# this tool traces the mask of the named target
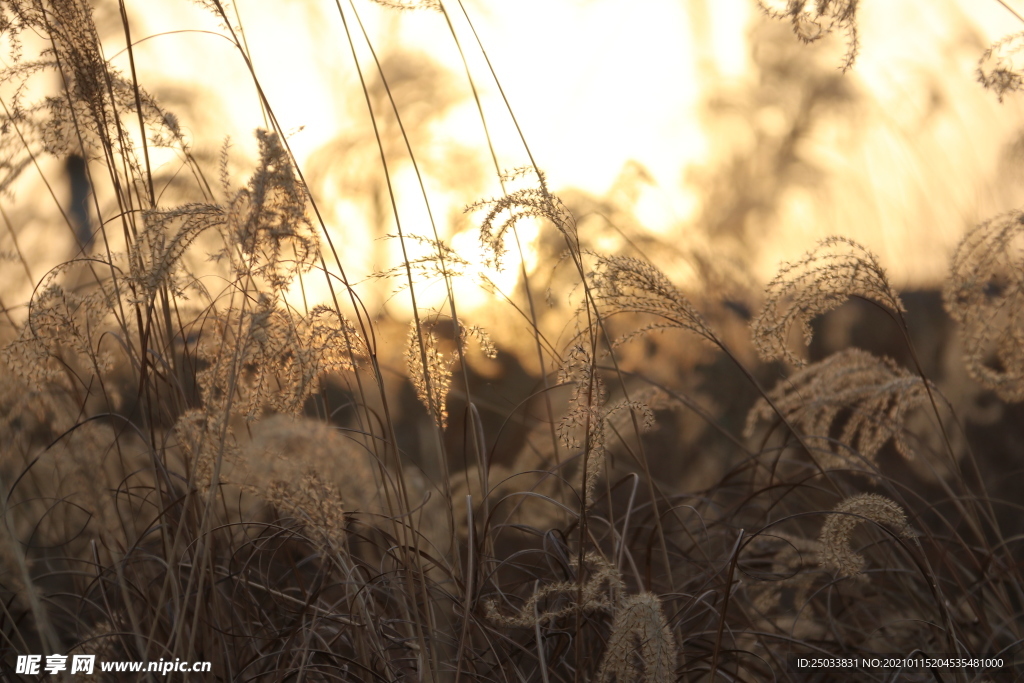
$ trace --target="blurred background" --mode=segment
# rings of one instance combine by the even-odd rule
[[[395,283],[367,278],[399,264],[396,227],[373,125],[376,121],[404,233],[432,237],[431,216],[441,237],[470,261],[461,309],[481,309],[495,296],[479,286],[482,273],[497,291],[512,295],[523,273],[550,273],[559,241],[527,226],[519,236],[526,269],[513,262],[502,272],[487,269],[478,255],[478,215],[462,211],[467,204],[502,193],[495,173],[536,162],[576,215],[587,246],[598,251],[639,250],[689,290],[715,286],[749,309],[782,260],[796,259],[824,235],[846,234],[876,252],[899,288],[930,288],[940,282],[955,244],[970,225],[1020,204],[1024,151],[1019,100],[999,101],[975,82],[976,63],[989,43],[1022,28],[1006,6],[995,0],[902,0],[897,3],[861,3],[858,18],[861,49],[852,71],[840,73],[846,39],[834,34],[812,45],[800,44],[787,23],[767,18],[752,0],[652,0],[639,9],[609,0],[524,0],[515,4],[465,0],[465,5],[449,4],[447,16],[429,9],[399,12],[364,1],[345,6],[347,25],[331,2],[237,3],[236,15],[255,74],[304,172],[348,270],[370,310],[401,318],[409,313],[405,297],[394,297]],[[215,166],[228,140],[227,171],[235,183],[245,183],[256,157],[253,129],[268,126],[247,66],[226,36],[231,35],[199,3],[167,2],[129,9],[139,79],[177,117],[197,156]],[[7,253],[14,239],[38,274],[71,256],[77,247],[56,211],[40,207],[41,173],[25,171],[3,199],[11,227],[0,240]],[[130,68],[117,4],[99,2],[96,11],[108,58],[127,74]],[[42,159],[42,174],[67,181],[51,190],[71,212],[83,202],[72,171]],[[153,151],[165,181],[164,203],[171,203],[185,164],[173,151]],[[3,305],[10,307],[26,299],[30,280],[8,268]],[[423,283],[420,306],[440,306],[444,288]],[[402,134],[403,128],[425,185],[422,192]]]

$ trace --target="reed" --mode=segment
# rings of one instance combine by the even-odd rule
[[[974,442],[1003,432],[964,426],[951,386],[916,354],[907,304],[872,251],[845,236],[828,238],[768,282],[746,340],[735,335],[737,305],[720,289],[680,285],[637,250],[605,254],[568,201],[554,192],[521,138],[523,165],[505,172],[488,137],[498,195],[466,206],[490,265],[518,269],[522,278],[511,292],[483,281],[508,329],[492,329],[462,305],[473,258],[446,243],[438,208],[412,232],[399,212],[393,148],[404,148],[426,207],[435,205],[404,111],[363,27],[360,3],[336,3],[339,55],[354,58],[383,179],[376,206],[400,259],[361,284],[348,267],[363,257],[342,245],[325,196],[301,167],[262,89],[239,15],[219,0],[202,1],[253,80],[265,126],[255,132],[256,157],[243,181],[228,142],[218,157],[194,151],[184,116],[163,107],[135,72],[132,5],[78,0],[0,1],[0,26],[11,52],[1,75],[0,190],[47,187],[32,198],[74,245],[72,256],[43,272],[19,251],[19,215],[5,214],[4,278],[32,289],[24,303],[4,302],[0,357],[0,669],[11,678],[18,654],[95,654],[104,660],[212,662],[211,681],[539,681],[812,680],[788,665],[786,654],[950,653],[1022,658],[1024,589],[1020,503],[988,492],[1022,475],[1018,460],[1007,471]],[[1021,212],[983,221],[955,252],[944,292],[946,311],[960,325],[966,370],[1011,415],[1024,394]],[[880,309],[910,364],[852,347],[808,362],[816,325],[853,299]],[[841,70],[856,68],[858,2],[792,2],[760,5],[807,43],[839,31],[847,40]],[[459,51],[477,50],[495,87],[501,86],[461,1],[374,1],[388,9],[431,11],[444,20]],[[1020,88],[1024,74],[1004,58],[1022,44],[1016,34],[981,55],[980,82],[1001,98]],[[85,159],[91,219],[63,210],[50,160]],[[528,269],[520,229],[539,222],[548,263]],[[702,372],[735,400],[725,406],[692,394]],[[950,670],[948,680],[1012,680],[1011,668],[995,671]],[[368,307],[365,289],[383,285],[402,306]],[[108,51],[125,45],[130,70],[116,70]],[[699,345],[696,364],[682,363],[672,347]],[[39,80],[54,75],[62,87],[35,99]],[[181,162],[173,172],[152,162],[158,149]],[[119,36],[97,28],[97,11],[106,8]],[[716,473],[710,485],[694,486],[700,468]],[[429,289],[443,291],[440,306],[426,304]],[[470,87],[482,85],[466,59]]]

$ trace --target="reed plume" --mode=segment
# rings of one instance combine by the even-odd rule
[[[114,357],[110,352],[95,345],[95,341],[110,323],[112,303],[108,292],[99,288],[82,292],[69,290],[57,280],[67,267],[58,267],[45,278],[30,304],[28,316],[17,338],[0,349],[0,355],[7,367],[29,387],[36,391],[45,392],[57,385],[77,396],[87,392],[94,381],[114,367]]]
[[[259,162],[246,187],[239,189],[227,206],[226,223],[231,251],[225,250],[219,255],[232,262],[236,272],[264,277],[274,291],[283,291],[295,276],[312,268],[319,254],[320,245],[319,236],[306,214],[308,192],[297,176],[292,159],[276,133],[257,129],[256,135],[259,146]]]
[[[618,683],[668,683],[674,680],[678,655],[676,641],[663,612],[661,600],[654,594],[647,591],[623,596],[616,605],[611,631],[603,658],[595,677],[599,683],[609,683],[614,680]]]
[[[946,307],[950,314],[963,328],[965,363],[971,376],[1008,401],[1024,401],[1024,212],[1012,211],[978,225],[963,238],[954,255],[943,293]]]
[[[819,457],[819,463],[823,468],[848,467],[856,463],[858,457],[872,463],[884,444],[891,440],[901,455],[910,459],[914,454],[903,432],[909,413],[930,403],[924,380],[886,358],[880,358],[860,349],[850,348],[836,353],[823,360],[803,368],[777,385],[768,395],[771,401],[761,397],[748,414],[744,435],[750,438],[759,422],[776,418],[778,409],[791,425],[800,429],[808,440],[821,445],[829,457]]]
[[[422,326],[418,327],[413,323],[410,327],[406,348],[406,359],[410,377],[420,402],[424,405],[435,424],[441,429],[447,428],[448,419],[447,398],[451,386],[453,369],[458,359],[457,355],[445,353],[438,348],[438,340],[433,331]],[[426,357],[426,368],[423,361]]]
[[[612,345],[619,345],[630,339],[656,330],[673,329],[686,329],[717,345],[718,341],[708,323],[696,308],[669,280],[659,269],[647,261],[623,255],[597,255],[594,269],[590,275],[595,300],[609,316],[624,313],[642,314],[656,318],[657,322],[638,328],[616,340]]]
[[[673,680],[678,655],[676,640],[663,613],[660,597],[645,591],[634,594],[624,593],[624,582],[615,566],[597,553],[586,553],[585,563],[590,566],[589,575],[584,581],[568,581],[549,584],[537,589],[523,604],[517,615],[509,616],[500,612],[495,601],[486,603],[488,618],[501,625],[522,628],[553,627],[556,620],[576,613],[595,612],[612,614],[611,633],[594,680],[604,682],[616,681],[620,683],[645,681],[661,683]],[[574,558],[569,565],[576,569],[579,565]]]
[[[472,275],[477,266],[445,233],[436,187],[425,128],[450,112],[451,97],[391,97],[420,72],[376,49],[376,31],[362,32],[365,3],[329,3],[351,73],[374,126],[351,135],[377,145],[385,179],[360,161],[359,143],[332,144],[317,152],[344,159],[344,177],[363,175],[374,214],[360,229],[383,232],[415,209],[402,193],[411,166],[431,216],[429,228],[387,236],[419,251],[361,283],[350,279],[346,257],[364,267],[363,255],[337,247],[334,217],[367,199],[339,194],[333,175],[310,192],[263,77],[264,56],[251,53],[239,13],[220,0],[195,0],[215,15],[221,30],[136,35],[138,3],[85,0],[0,0],[0,29],[11,58],[0,68],[0,225],[4,284],[31,293],[0,308],[0,661],[35,652],[82,653],[129,661],[211,661],[217,680],[542,681],[672,681],[683,678],[778,679],[787,655],[806,651],[841,655],[917,647],[1014,656],[1022,643],[1020,507],[985,491],[1014,491],[1015,433],[1006,425],[968,423],[959,435],[979,442],[978,457],[959,459],[939,410],[924,362],[912,373],[892,360],[852,348],[804,366],[812,321],[852,297],[866,299],[888,312],[907,341],[903,303],[874,254],[850,239],[831,237],[774,277],[752,332],[761,357],[799,366],[769,392],[761,382],[780,367],[757,364],[744,340],[720,341],[711,314],[722,303],[747,321],[746,298],[714,276],[687,290],[639,254],[672,245],[619,230],[635,249],[629,254],[595,252],[605,241],[577,209],[599,206],[592,198],[558,197],[534,165],[499,174],[506,137],[488,139],[502,195],[472,205],[490,265],[505,267],[515,246],[523,249],[518,278],[482,311],[470,311],[452,277]],[[959,245],[944,300],[963,328],[970,373],[1004,400],[1024,400],[1024,238],[1019,210],[981,224]],[[187,125],[141,85],[149,47],[185,36],[235,48],[254,91],[255,163],[236,181],[223,144],[218,188],[215,146],[192,155]],[[788,166],[837,84],[783,48],[755,61],[769,87],[810,94],[785,107],[776,160]],[[845,34],[844,71],[858,55],[857,0],[760,0],[806,43]],[[422,20],[451,32],[473,93],[493,92],[491,61],[463,4],[426,0],[371,0],[382,8],[438,11]],[[1018,64],[1024,33],[994,44],[979,63],[979,80],[1001,97],[1024,87]],[[755,448],[736,434],[746,412],[746,434],[780,419],[821,459],[817,468],[785,466],[788,446]],[[889,446],[906,458],[934,421],[955,465],[922,485],[918,468],[880,457]],[[36,254],[60,213],[79,242],[78,256],[43,273],[17,240],[30,234]],[[84,161],[90,207],[71,191],[73,207],[97,232],[77,232],[59,193],[67,158]],[[487,316],[505,302],[515,327],[502,349],[469,315]],[[893,548],[914,551],[900,571],[876,571],[870,586],[832,578],[859,577]],[[545,312],[537,307],[544,265],[551,265],[550,294],[565,283],[570,306]],[[374,306],[381,280],[395,275],[412,308]],[[777,126],[763,87],[753,94],[758,140]],[[670,400],[688,413],[642,439]],[[687,330],[670,344],[623,345],[651,332]],[[922,501],[920,553],[902,501]],[[420,295],[435,280],[444,280],[445,314]],[[864,470],[897,500],[856,491]],[[460,368],[472,345],[497,362]],[[514,233],[525,222],[545,227],[534,245]],[[496,132],[490,104],[480,100],[481,131]],[[863,521],[875,525],[874,546],[857,543]],[[680,360],[689,342],[702,353],[699,366]],[[615,206],[606,223],[628,226]],[[437,92],[435,77],[412,90]],[[785,193],[787,173],[770,190]]]
[[[570,251],[578,254],[580,245],[575,218],[559,197],[549,190],[546,177],[543,172],[532,167],[520,167],[502,174],[502,183],[513,183],[530,176],[537,177],[537,185],[509,192],[499,198],[479,201],[467,206],[466,212],[485,212],[480,225],[480,242],[487,255],[487,264],[497,269],[502,268],[504,256],[507,252],[506,241],[509,232],[514,230],[518,223],[525,220],[548,219],[567,240]]]
[[[859,0],[814,0],[813,4],[810,0],[758,0],[758,4],[764,13],[771,18],[789,21],[796,36],[805,43],[813,43],[834,32],[841,32],[846,40],[846,50],[840,68],[845,73],[853,66],[860,49],[856,15],[858,8]]]
[[[979,58],[976,74],[978,82],[985,88],[994,92],[1001,103],[1008,93],[1014,93],[1024,88],[1024,70],[1021,66],[1021,54],[1024,49],[1024,31],[1008,35],[992,44]]]
[[[833,571],[843,577],[853,577],[863,572],[866,564],[865,558],[851,547],[851,537],[853,530],[863,522],[868,521],[889,527],[895,534],[904,538],[913,538],[914,534],[907,521],[906,514],[900,506],[890,499],[877,494],[863,493],[846,499],[829,514],[822,528],[819,540],[821,547],[819,561],[822,567]]]
[[[873,254],[855,241],[842,237],[831,237],[821,241],[816,249],[808,252],[797,262],[783,264],[775,278],[767,285],[767,296],[761,312],[752,323],[753,342],[764,360],[783,360],[800,367],[807,362],[795,353],[789,345],[790,332],[795,328],[801,333],[804,344],[809,344],[813,335],[810,323],[812,319],[836,308],[850,298],[859,297],[874,301],[894,313],[905,312],[902,301],[889,282],[886,273]]]
[[[517,614],[507,615],[499,611],[497,600],[490,600],[485,605],[488,618],[500,625],[508,627],[531,628],[537,625],[548,626],[556,620],[578,612],[611,612],[615,604],[610,592],[623,589],[622,579],[614,565],[598,553],[590,552],[584,556],[585,566],[589,565],[587,578],[583,581],[573,580],[549,583],[535,590],[523,603]],[[571,558],[570,568],[581,571],[577,558]]]
[[[345,522],[344,507],[340,492],[315,469],[309,469],[297,480],[277,480],[259,491],[262,497],[280,512],[291,515],[309,530],[321,552],[327,555],[344,547],[345,533]]]

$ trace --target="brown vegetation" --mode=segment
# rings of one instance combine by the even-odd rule
[[[10,189],[44,155],[85,157],[99,223],[72,259],[36,278],[26,306],[5,308],[0,380],[0,672],[11,678],[16,655],[89,653],[106,659],[212,661],[211,681],[593,681],[832,680],[832,673],[793,670],[789,654],[987,654],[1021,662],[1024,616],[1021,502],[1004,495],[1023,477],[1020,432],[962,419],[963,391],[999,403],[1007,416],[1024,396],[1024,265],[1020,211],[997,217],[969,233],[956,253],[944,294],[946,310],[960,326],[968,379],[933,366],[945,355],[918,355],[914,313],[891,285],[880,259],[851,239],[833,237],[778,272],[745,344],[736,333],[743,306],[684,289],[640,254],[600,254],[535,164],[499,174],[503,195],[469,206],[492,263],[521,259],[518,227],[539,219],[560,253],[550,260],[551,317],[535,277],[494,298],[529,334],[513,353],[463,316],[453,276],[470,263],[437,235],[410,235],[395,218],[402,263],[380,274],[410,300],[411,322],[369,312],[267,101],[262,102],[269,128],[257,132],[258,158],[246,184],[233,184],[225,145],[216,182],[177,122],[137,80],[111,67],[85,0],[0,1],[0,24],[14,49],[5,70],[1,188]],[[855,64],[857,2],[787,2],[767,13],[788,20],[804,42],[840,30],[849,42],[843,70]],[[894,352],[848,347],[813,359],[822,321],[854,302],[876,315]],[[173,149],[192,180],[176,180],[172,203],[158,189],[172,182],[149,163],[156,147]],[[252,64],[237,22],[219,0],[206,2],[243,60]],[[40,73],[59,74],[62,94],[27,102],[28,83]],[[1011,666],[997,671],[943,670],[941,680],[1013,680]],[[1021,73],[1004,69],[980,79],[1001,96],[1019,88]],[[426,281],[439,281],[447,294],[442,311],[416,303]],[[986,444],[997,435],[1008,438],[1019,459],[998,464]],[[395,1],[387,7],[461,13],[459,3]],[[14,249],[5,259],[31,277],[33,265],[16,254],[16,228],[6,224]],[[38,56],[17,50],[29,33],[46,42]],[[983,55],[983,64],[1021,43],[1018,35]],[[702,344],[684,364],[667,345]],[[323,278],[325,300],[307,300],[308,284]],[[864,669],[857,680],[887,680],[894,672]],[[337,5],[342,20],[358,22],[356,5]],[[939,680],[915,669],[899,680]]]

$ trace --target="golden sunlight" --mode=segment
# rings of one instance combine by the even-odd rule
[[[175,110],[196,151],[212,159],[229,139],[228,166],[233,182],[242,184],[256,152],[251,132],[275,118],[308,182],[331,237],[346,254],[346,281],[360,284],[369,307],[406,307],[405,297],[393,298],[395,283],[370,282],[370,276],[394,269],[402,249],[386,235],[406,234],[421,242],[407,248],[424,252],[426,239],[447,242],[472,261],[464,278],[467,308],[483,306],[491,296],[478,285],[483,274],[505,292],[513,290],[522,268],[511,267],[499,274],[486,268],[473,245],[474,217],[461,213],[472,202],[501,194],[495,173],[537,162],[555,191],[574,190],[583,214],[604,206],[593,244],[621,244],[622,237],[641,233],[670,240],[683,262],[691,249],[744,265],[753,283],[767,281],[780,261],[796,257],[808,242],[832,234],[849,234],[877,251],[901,287],[936,282],[964,228],[1020,196],[1004,178],[1016,104],[999,104],[974,82],[974,63],[985,45],[998,37],[1008,13],[994,3],[909,1],[885,10],[867,2],[860,16],[861,49],[855,69],[840,77],[843,37],[834,36],[806,49],[748,1],[660,0],[627,11],[616,1],[530,0],[509,5],[475,2],[447,7],[448,15],[430,11],[400,12],[357,2],[343,21],[333,6],[281,1],[269,12],[260,4],[238,3],[235,27],[219,25],[200,7],[174,3],[153,4],[133,20],[135,67],[159,99]],[[122,37],[112,30],[106,39],[113,62],[124,72],[131,69]],[[244,38],[267,110],[248,70],[231,44],[231,31]],[[167,150],[153,149],[153,164],[186,172],[182,160]],[[520,236],[528,273],[537,263],[536,235]],[[445,294],[436,287],[425,289],[419,306],[442,307]],[[321,278],[305,294],[315,301],[327,295]],[[804,73],[802,86],[786,74]]]

